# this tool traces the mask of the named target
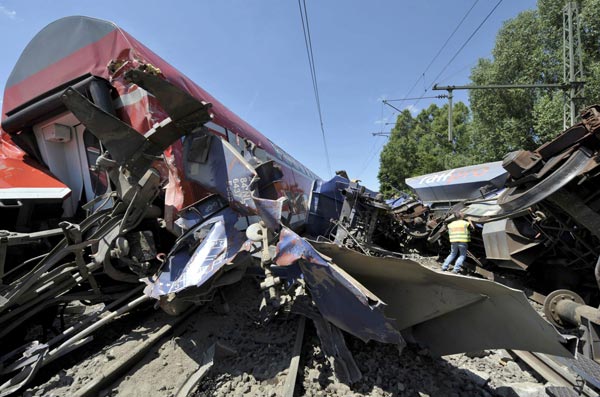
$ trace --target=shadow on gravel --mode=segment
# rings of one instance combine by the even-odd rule
[[[210,325],[203,321],[196,322],[175,340],[182,349],[199,363],[202,354],[197,354],[216,342],[234,351],[234,354],[216,358],[213,366],[194,395],[199,396],[222,396],[251,394],[256,395],[274,395],[283,387],[297,330],[297,317],[278,319],[266,324],[260,323],[258,310],[263,295],[254,280],[246,278],[237,284],[224,288],[224,295],[229,308],[229,313],[216,313],[210,316]],[[207,308],[213,312],[220,311],[218,299]],[[203,329],[205,336],[201,341],[199,329]]]
[[[363,375],[361,381],[351,385],[340,383],[335,377],[330,364],[321,352],[320,343],[312,323],[307,321],[301,364],[295,391],[295,396],[417,396],[421,395],[455,397],[467,395],[490,397],[490,390],[478,385],[470,372],[453,366],[443,359],[429,356],[428,352],[409,345],[400,355],[397,346],[371,342],[366,344],[358,339],[346,334],[346,341]],[[258,305],[262,295],[252,280],[245,281],[224,291],[230,307],[230,314],[220,316],[210,326],[215,330],[206,338],[212,343],[217,341],[235,350],[237,354],[216,360],[208,376],[204,378],[194,395],[199,397],[210,396],[231,396],[246,395],[269,396],[280,395],[286,376],[297,327],[297,318],[276,320],[268,324],[261,324],[258,319]],[[178,342],[182,348],[189,349],[189,334],[182,335]]]
[[[46,390],[50,390],[54,388],[67,386],[73,383],[73,377],[66,373],[72,367],[78,365],[87,358],[99,354],[106,346],[110,345],[114,346],[123,343],[125,339],[133,339],[133,330],[146,318],[154,313],[151,303],[139,307],[124,315],[107,326],[103,327],[99,332],[94,333],[91,341],[61,358],[40,369],[33,381],[28,386],[28,388],[34,388],[38,386],[43,385]],[[137,339],[143,339],[145,333],[137,334]]]
[[[490,391],[478,385],[468,371],[457,368],[440,358],[431,357],[426,350],[419,350],[416,346],[408,345],[400,355],[397,346],[373,342],[365,343],[358,339],[346,334],[346,341],[363,375],[361,380],[351,385],[340,383],[335,378],[331,367],[321,352],[318,338],[312,326],[308,326],[305,341],[302,360],[304,370],[296,386],[296,396],[315,396],[319,395],[336,396],[418,396],[422,395],[455,397],[462,396],[491,396]]]

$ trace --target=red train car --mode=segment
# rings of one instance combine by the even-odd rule
[[[137,85],[127,82],[123,77],[126,71],[142,66],[155,69],[158,74],[200,101],[211,102],[214,119],[205,126],[215,134],[222,137],[241,153],[251,150],[253,155],[260,160],[273,160],[282,171],[283,177],[277,187],[280,195],[290,197],[286,211],[291,211],[290,222],[297,227],[306,221],[309,195],[313,182],[319,177],[311,171],[126,32],[111,22],[74,15],[55,21],[38,33],[26,47],[11,73],[5,88],[2,112],[2,130],[0,134],[0,203],[7,223],[25,231],[38,220],[48,217],[49,207],[57,214],[56,203],[62,204],[62,217],[72,217],[82,205],[110,189],[106,176],[96,169],[95,162],[103,150],[101,142],[79,122],[60,100],[60,95],[68,85],[87,95],[94,103],[130,125],[142,134],[168,117],[154,97]],[[182,143],[179,139],[164,152],[164,162],[159,167],[166,186],[164,193],[165,218],[170,229],[178,211],[206,195],[206,189],[185,177]],[[251,181],[240,181],[239,185],[243,188]]]

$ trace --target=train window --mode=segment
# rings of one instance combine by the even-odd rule
[[[257,147],[256,146],[254,153],[255,157],[259,159],[262,162],[264,162],[268,160],[268,157],[266,152],[264,149]]]
[[[236,134],[230,131],[231,130],[226,130],[227,134],[227,139],[230,144],[236,148],[239,153],[243,154],[244,152],[244,144],[243,139]]]

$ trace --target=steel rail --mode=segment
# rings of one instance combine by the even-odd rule
[[[582,396],[594,397],[598,397],[599,394],[587,386],[572,373],[557,362],[550,356],[540,353],[512,350],[513,353],[543,378],[550,383],[556,386],[571,388]]]
[[[293,397],[295,388],[301,355],[304,335],[305,327],[306,317],[300,315],[296,337],[293,349],[287,376],[284,384],[282,393],[282,397]]]
[[[193,306],[170,323],[164,325],[149,335],[134,347],[127,351],[127,354],[119,356],[108,365],[95,374],[92,379],[87,380],[85,386],[73,393],[73,397],[86,397],[98,395],[101,390],[116,381],[127,371],[142,360],[155,345],[160,341],[165,341],[165,338],[183,323],[191,318],[191,314],[197,311],[198,307]],[[145,295],[129,303],[129,308],[147,300]],[[61,345],[61,347],[67,345],[70,340]],[[76,337],[86,333],[80,332]]]

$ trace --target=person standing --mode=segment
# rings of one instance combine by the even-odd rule
[[[470,241],[470,230],[473,226],[470,221],[465,221],[462,213],[458,212],[454,215],[457,219],[448,225],[448,230],[451,247],[451,252],[445,260],[442,267],[442,271],[447,271],[450,265],[458,255],[452,272],[456,274],[461,273],[462,266],[467,254],[468,244]]]

